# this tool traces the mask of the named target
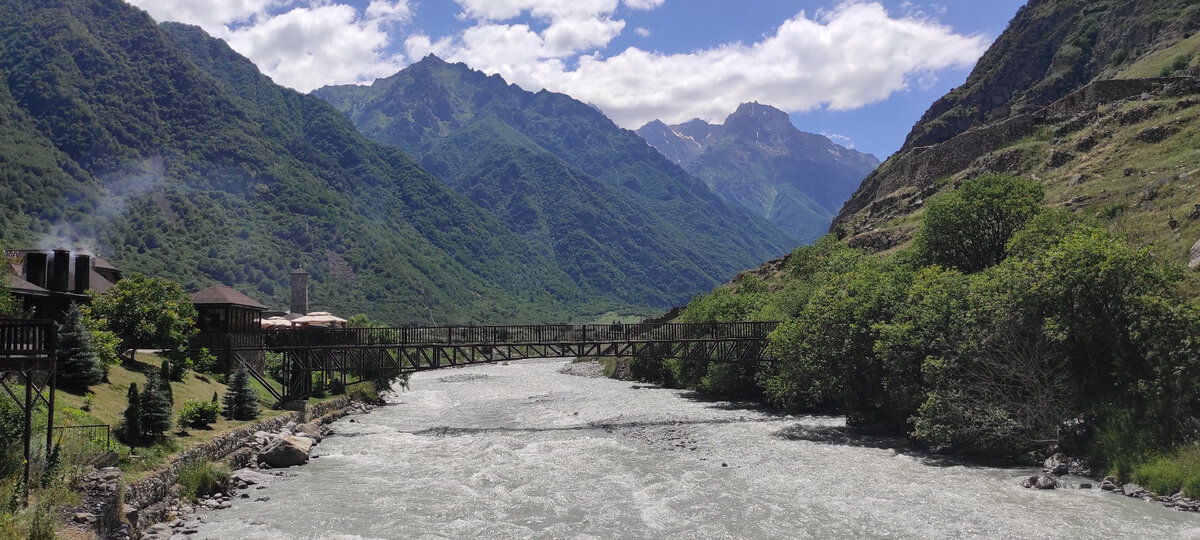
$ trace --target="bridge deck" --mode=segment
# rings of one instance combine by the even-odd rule
[[[778,323],[772,322],[750,322],[746,323],[682,323],[660,324],[467,326],[327,329],[329,328],[273,329],[248,332],[208,332],[197,335],[192,342],[192,348],[206,347],[212,350],[258,351],[265,350],[424,347],[451,345],[500,345],[521,346],[567,344],[647,343],[660,342],[765,340]]]
[[[245,354],[263,351],[283,352],[283,390],[275,396],[282,402],[311,395],[315,389],[339,380],[343,385],[407,373],[466,365],[545,357],[586,356],[656,358],[677,358],[726,362],[762,361],[769,334],[778,324],[772,322],[710,323],[567,325],[469,326],[332,329],[325,328],[277,329],[237,333],[219,332],[200,333],[191,342],[192,349],[207,348],[212,352],[240,362],[266,387],[271,384],[245,360]]]

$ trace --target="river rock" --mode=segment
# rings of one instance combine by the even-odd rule
[[[1043,474],[1027,477],[1021,484],[1021,486],[1026,488],[1049,489],[1053,489],[1058,486],[1058,482],[1051,476]]]
[[[309,423],[299,424],[292,428],[293,434],[307,437],[311,439],[315,442],[320,442],[322,438],[321,428],[319,424],[312,422]]]
[[[313,445],[313,440],[307,437],[286,435],[268,445],[259,456],[258,461],[274,468],[280,468],[303,464],[308,461],[310,451]]]
[[[257,470],[245,469],[238,469],[229,475],[229,479],[250,486],[261,484],[271,479],[269,475],[257,472]]]
[[[1147,494],[1146,490],[1141,486],[1135,483],[1127,483],[1122,486],[1122,493],[1127,496],[1134,497],[1140,497]]]
[[[1071,458],[1068,463],[1068,470],[1069,474],[1079,476],[1092,476],[1093,472],[1089,462],[1085,459],[1081,458]]]
[[[1061,475],[1069,473],[1069,466],[1070,458],[1061,452],[1058,452],[1046,459],[1043,465],[1044,472],[1056,475]]]

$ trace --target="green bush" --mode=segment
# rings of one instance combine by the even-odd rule
[[[372,382],[364,382],[353,386],[349,390],[347,395],[352,399],[365,403],[379,405],[384,403],[377,386]]]
[[[193,502],[199,498],[223,492],[228,487],[231,473],[228,467],[201,459],[193,459],[185,462],[180,467],[178,483],[181,487],[183,496]]]
[[[346,390],[345,384],[339,379],[334,379],[336,380],[331,381],[329,387],[329,391],[331,395],[341,395],[345,394]]]
[[[178,414],[178,424],[181,426],[202,429],[217,421],[220,408],[216,402],[207,402],[189,399],[184,404]]]
[[[1172,453],[1154,458],[1133,467],[1131,479],[1151,491],[1161,495],[1170,495],[1183,490],[1188,497],[1200,497],[1200,446],[1192,444],[1177,449]]]
[[[1007,244],[1014,234],[1042,210],[1043,188],[1034,181],[1006,174],[989,174],[966,180],[956,190],[936,197],[930,200],[914,243],[920,258],[927,265],[938,265],[959,270],[965,273],[973,273],[998,264],[1007,256]]]

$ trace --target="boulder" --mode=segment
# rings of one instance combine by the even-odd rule
[[[73,520],[75,523],[84,524],[91,524],[95,523],[97,519],[96,516],[90,513],[82,512],[74,513]]]
[[[139,518],[139,510],[135,506],[128,504],[122,504],[121,508],[121,512],[127,522],[136,526]]]
[[[1061,452],[1058,452],[1046,459],[1043,465],[1043,471],[1050,474],[1059,475],[1067,474],[1069,471],[1069,464],[1070,458]]]
[[[243,483],[249,486],[267,483],[272,478],[268,475],[248,469],[240,469],[235,471],[231,475],[231,480],[235,483]]]
[[[1092,476],[1093,472],[1089,462],[1085,459],[1081,458],[1071,458],[1068,463],[1068,473],[1072,475],[1081,476]]]
[[[1147,493],[1143,487],[1137,484],[1133,483],[1128,483],[1123,485],[1121,490],[1123,494],[1127,496],[1134,497],[1139,497]]]
[[[316,442],[320,442],[322,439],[321,426],[314,422],[295,425],[292,430],[295,435],[304,436],[314,440]]]
[[[1038,489],[1054,489],[1058,486],[1058,482],[1052,477],[1047,475],[1038,476],[1034,487]]]
[[[1200,239],[1189,249],[1189,260],[1188,267],[1194,269],[1200,266]]]
[[[279,468],[305,464],[308,460],[310,451],[314,441],[308,437],[285,435],[270,444],[260,453],[258,461],[273,468]]]

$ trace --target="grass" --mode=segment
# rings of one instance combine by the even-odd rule
[[[1170,47],[1144,56],[1118,73],[1115,78],[1124,79],[1159,77],[1163,68],[1171,64],[1175,58],[1181,55],[1188,55],[1195,56],[1200,50],[1200,33],[1196,33]]]
[[[1182,491],[1186,496],[1195,498],[1200,497],[1200,445],[1193,444],[1178,448],[1170,454],[1154,458],[1133,468],[1131,479],[1149,490],[1161,495],[1169,495]]]
[[[185,462],[180,468],[178,482],[181,488],[183,496],[195,503],[199,498],[222,492],[228,487],[231,473],[228,467],[207,460],[193,459]]]

